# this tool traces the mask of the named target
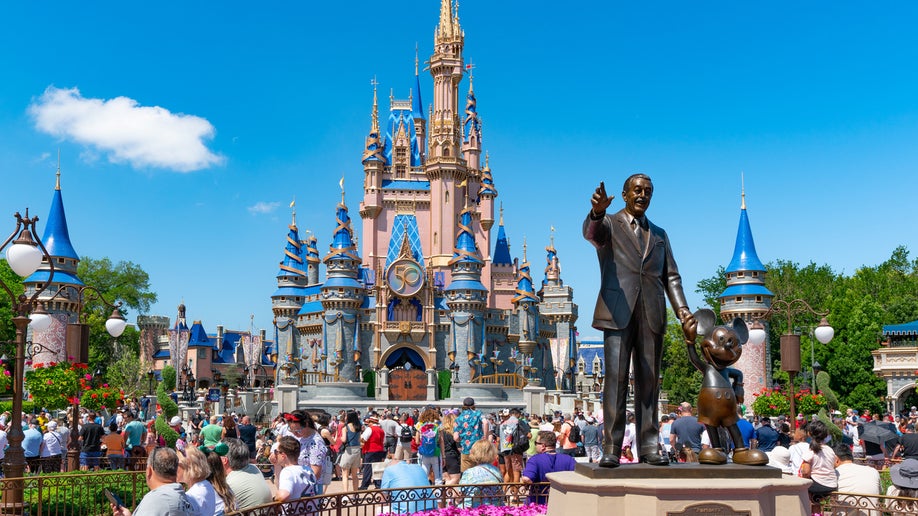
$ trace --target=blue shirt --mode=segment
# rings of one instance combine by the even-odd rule
[[[743,445],[746,449],[750,447],[750,440],[755,438],[756,434],[753,425],[748,420],[744,418],[740,418],[737,423],[737,426],[742,436],[743,441]]]
[[[40,446],[43,440],[43,437],[41,432],[35,428],[31,427],[24,431],[24,437],[21,444],[24,451],[24,456],[28,458],[38,457],[40,453]]]
[[[429,485],[428,475],[420,465],[403,462],[399,462],[385,468],[381,482],[381,489],[393,489]],[[431,499],[431,489],[420,489],[391,492],[391,512],[395,514],[409,514],[436,508],[436,500]]]
[[[758,449],[764,452],[769,452],[773,450],[778,441],[778,432],[769,425],[761,425],[756,432],[756,437],[758,441]]]

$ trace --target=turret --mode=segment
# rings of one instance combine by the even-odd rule
[[[720,318],[727,323],[737,317],[744,319],[748,323],[764,315],[770,308],[773,295],[765,285],[766,269],[757,255],[745,202],[745,192],[743,187],[740,217],[733,256],[725,271],[727,288],[720,294]],[[764,343],[757,346],[747,343],[740,358],[733,367],[743,371],[746,392],[758,392],[770,385],[769,365],[770,346],[767,338]]]
[[[345,203],[343,183],[342,179],[342,198],[336,209],[336,226],[328,253],[323,260],[326,267],[326,280],[321,289],[321,296],[324,313],[324,354],[328,357],[326,364],[327,372],[334,373],[337,379],[343,381],[356,380],[356,362],[359,358],[358,326],[357,313],[365,295],[365,288],[358,278],[361,262],[355,242],[347,207]]]
[[[477,101],[475,97],[473,86],[473,75],[470,68],[469,75],[469,91],[467,95],[465,115],[463,122],[463,138],[462,151],[470,173],[476,175],[480,168],[480,157],[482,145],[481,138],[481,123],[477,111]]]
[[[277,336],[278,362],[285,362],[299,355],[299,334],[295,327],[296,317],[306,300],[305,286],[310,284],[307,269],[317,272],[316,267],[318,260],[317,256],[308,256],[304,242],[300,240],[296,223],[295,200],[291,205],[293,210],[291,223],[288,227],[288,231],[283,258],[279,265],[280,269],[277,275],[277,289],[272,296],[272,309],[274,316],[273,322]],[[313,263],[307,264],[310,257]]]
[[[377,82],[375,78],[370,82],[373,86],[373,104],[371,114],[371,126],[362,156],[362,162],[364,170],[364,198],[360,206],[361,217],[365,220],[372,220],[379,214],[382,208],[382,193],[381,189],[384,171],[387,164],[382,141],[380,135],[378,108]]]
[[[78,322],[81,303],[79,290],[84,284],[77,275],[77,269],[80,259],[71,242],[62,198],[60,165],[58,167],[52,201],[42,240],[50,257],[54,262],[54,272],[51,282],[39,297],[46,310],[51,316],[51,326],[43,331],[32,331],[32,341],[43,350],[32,357],[34,362],[63,361],[67,359],[64,343],[67,324]],[[22,281],[26,295],[31,296],[38,286],[46,283],[51,275],[48,259],[44,257],[38,270]]]
[[[431,264],[435,269],[447,267],[451,254],[449,235],[456,234],[456,220],[461,204],[456,202],[460,184],[467,180],[468,170],[461,154],[461,128],[458,103],[458,86],[464,73],[462,53],[464,38],[459,22],[457,6],[455,12],[449,0],[441,0],[440,21],[435,32],[435,50],[429,61],[429,67],[434,83],[433,110],[427,127],[428,152],[425,172],[430,182],[430,194],[433,203],[442,205],[442,209],[431,214],[431,231],[436,235],[430,255]]]
[[[452,280],[445,290],[446,303],[450,311],[451,331],[450,342],[447,348],[450,359],[458,366],[459,383],[464,383],[470,381],[475,371],[474,360],[480,360],[485,338],[485,325],[483,314],[487,299],[487,289],[481,282],[481,271],[484,264],[475,241],[473,223],[472,208],[466,205],[461,214],[451,262]]]
[[[543,355],[540,368],[547,373],[555,367],[560,367],[569,371],[574,365],[574,359],[578,354],[578,344],[576,338],[576,328],[575,324],[578,317],[578,306],[573,302],[574,293],[572,288],[564,284],[561,274],[561,266],[557,251],[554,246],[554,228],[551,227],[550,245],[546,247],[546,265],[544,270],[545,274],[539,294],[541,300],[540,313],[544,321],[553,327],[556,338],[552,343],[558,347]],[[573,388],[572,380],[574,376],[573,371],[570,376],[565,375],[566,382],[562,387],[569,390]],[[551,388],[551,383],[555,380],[554,376],[546,374],[543,378],[546,388]],[[552,363],[555,356],[558,360],[557,364]]]

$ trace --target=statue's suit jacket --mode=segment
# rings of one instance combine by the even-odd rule
[[[632,229],[626,211],[622,210],[614,214],[605,216],[598,220],[592,220],[589,214],[583,224],[583,236],[596,247],[601,271],[601,285],[594,313],[592,327],[601,330],[609,329],[619,330],[627,327],[635,310],[643,310],[643,317],[637,318],[656,334],[662,335],[666,330],[667,316],[665,298],[667,294],[675,311],[687,305],[681,282],[681,277],[674,259],[666,232],[645,217],[648,227],[647,245],[642,247]],[[636,306],[639,298],[642,306]]]

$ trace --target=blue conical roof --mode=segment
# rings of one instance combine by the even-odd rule
[[[330,254],[325,257],[325,261],[332,259],[347,259],[361,261],[356,251],[356,247],[353,242],[352,232],[348,210],[343,202],[338,204],[336,211],[336,218],[337,224],[329,250]]]
[[[419,76],[416,71],[416,76],[415,94],[412,100],[412,116],[416,119],[425,119],[423,111],[423,105],[421,97],[421,92]]]
[[[477,101],[474,94],[474,91],[470,88],[469,92],[467,95],[467,103],[465,111],[464,127],[465,141],[467,142],[472,135],[474,135],[480,145],[481,139],[481,124],[477,112]]]
[[[517,281],[516,295],[512,299],[512,303],[518,303],[524,301],[537,303],[539,300],[534,290],[532,279],[530,273],[530,264],[524,259],[523,263],[519,269]]]
[[[288,233],[284,253],[284,257],[280,264],[280,270],[277,277],[301,276],[305,276],[305,263],[303,246],[298,234],[298,227],[294,224],[288,225]]]
[[[465,262],[484,263],[480,256],[471,226],[472,222],[472,209],[469,207],[465,207],[460,215],[460,219],[459,228],[454,249],[453,259],[448,263],[452,264],[460,261]]]
[[[79,260],[79,257],[72,245],[70,240],[68,227],[60,188],[56,188],[54,194],[44,234],[42,240],[50,256],[69,258]]]
[[[742,271],[765,271],[766,269],[758,257],[756,251],[746,209],[743,207],[741,212],[734,252],[732,259],[726,270],[727,273]]]
[[[492,174],[489,165],[489,156],[486,152],[485,161],[485,165],[482,170],[482,178],[478,192],[479,196],[487,194],[493,196],[497,196],[497,191],[494,185]]]
[[[501,222],[498,229],[498,233],[494,250],[492,263],[496,265],[511,265],[512,261],[510,253],[509,241],[506,235],[503,223]]]

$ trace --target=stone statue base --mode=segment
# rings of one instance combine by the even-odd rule
[[[673,464],[664,467],[639,464],[624,464],[617,468],[600,468],[595,464],[578,464],[576,471],[548,474],[551,486],[547,516],[565,516],[571,514],[582,516],[607,516],[611,514],[683,516],[694,515],[740,515],[744,516],[789,515],[808,515],[810,507],[807,489],[811,481],[803,478],[783,476],[777,468],[734,465],[710,466],[695,464]]]

